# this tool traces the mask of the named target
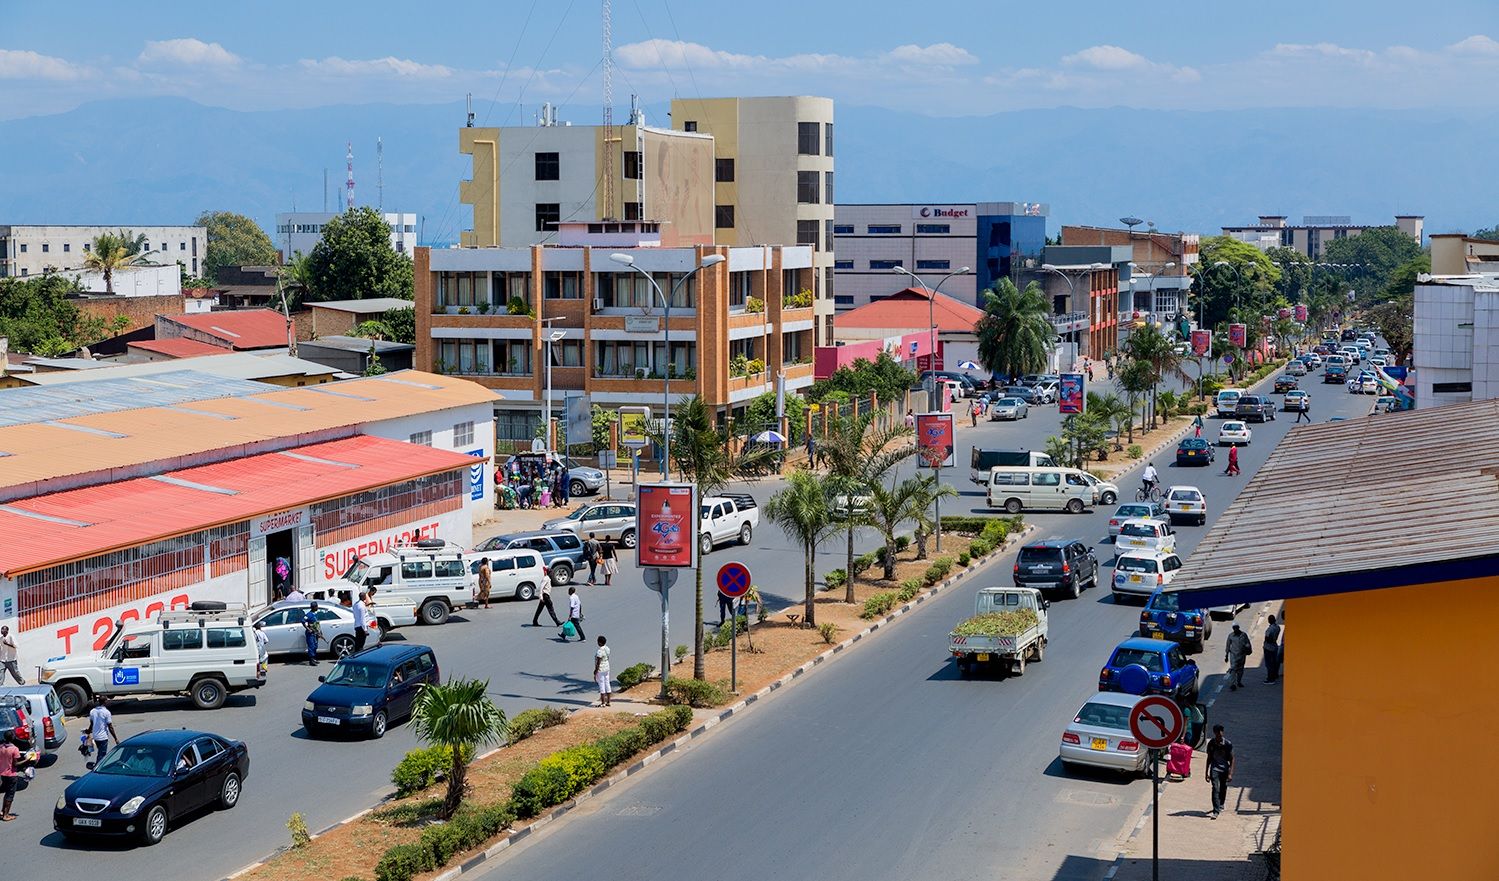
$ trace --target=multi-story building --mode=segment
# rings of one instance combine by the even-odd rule
[[[1003,278],[1015,278],[1020,270],[1037,263],[1046,242],[1047,204],[1030,202],[845,204],[837,205],[834,226],[836,308],[839,312],[854,309],[906,289],[911,279],[893,268],[899,266],[916,273],[926,284],[934,285],[945,275],[966,265],[973,271],[947,280],[940,293],[981,307],[981,294]]]
[[[707,133],[713,137],[713,222],[715,241],[720,245],[741,246],[794,243],[812,248],[815,277],[809,288],[813,297],[818,345],[832,345],[834,266],[834,103],[826,97],[674,98],[671,105],[671,127],[680,132]]]
[[[1121,322],[1131,323],[1141,321],[1161,324],[1187,305],[1187,294],[1192,282],[1192,267],[1197,264],[1199,235],[1186,233],[1169,233],[1152,229],[1142,232],[1126,229],[1063,225],[1061,232],[1061,244],[1065,246],[1128,246],[1132,253],[1128,285],[1120,291],[1119,313]]]
[[[1424,276],[1414,290],[1412,371],[1414,375],[1416,407],[1423,408],[1499,398],[1499,273]]]
[[[193,276],[200,273],[200,262],[206,252],[206,228],[199,226],[131,226],[122,224],[106,226],[64,225],[0,225],[0,277],[28,277],[48,272],[79,269],[97,237],[104,234],[117,234],[123,230],[132,236],[144,236],[145,242],[142,253],[148,262],[170,265],[181,262]]]
[[[789,392],[813,382],[814,312],[809,290],[813,284],[813,248],[806,246],[661,246],[662,231],[651,221],[560,223],[559,244],[514,248],[417,249],[415,267],[416,367],[471,379],[498,393],[497,430],[500,439],[528,442],[534,437],[550,384],[552,413],[562,413],[565,397],[584,394],[601,406],[646,405],[659,409],[665,388],[674,399],[698,393],[720,414],[732,414],[755,397],[775,390],[780,376]],[[660,299],[642,273],[609,258],[616,253],[628,254],[672,299],[668,328]],[[684,277],[713,253],[725,257],[684,282]]]
[[[1434,234],[1429,237],[1433,275],[1463,275],[1475,273],[1499,273],[1499,240],[1477,238],[1461,234]]]
[[[291,212],[276,214],[276,229],[274,241],[285,262],[297,254],[309,254],[322,237],[323,227],[338,214],[331,212]],[[399,253],[412,254],[417,243],[418,231],[416,213],[384,212],[382,216],[390,230],[390,244]]]
[[[1353,225],[1350,216],[1338,215],[1307,215],[1301,225],[1290,225],[1284,215],[1259,215],[1257,224],[1221,227],[1223,235],[1252,244],[1264,251],[1272,247],[1292,247],[1315,260],[1322,259],[1327,242],[1358,235],[1374,225]],[[1420,215],[1396,215],[1395,226],[1421,243],[1424,235],[1424,217]]]
[[[1119,303],[1121,295],[1129,290],[1133,248],[1128,245],[1049,245],[1044,248],[1040,265],[1023,271],[1019,284],[1023,286],[1033,280],[1039,283],[1052,302],[1054,327],[1061,338],[1056,362],[1064,369],[1080,356],[1098,360],[1118,350],[1120,339]]]

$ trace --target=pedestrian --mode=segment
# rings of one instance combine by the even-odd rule
[[[368,594],[361,591],[352,606],[355,629],[354,636],[354,653],[358,653],[364,649],[367,640],[370,618],[370,611],[368,607]]]
[[[816,461],[816,450],[815,437],[810,431],[806,438],[805,444],[808,462],[809,467],[815,467]]]
[[[286,601],[299,602],[306,599],[304,592],[301,591],[299,587],[293,586],[289,592],[287,592],[284,598]]]
[[[1207,777],[1211,785],[1212,818],[1217,819],[1225,805],[1228,783],[1232,780],[1235,764],[1233,745],[1224,735],[1225,730],[1223,724],[1214,724],[1213,729],[1214,735],[1206,745]]]
[[[94,748],[95,760],[86,763],[87,769],[92,770],[107,754],[111,737],[118,745],[119,739],[112,723],[112,714],[108,708],[108,696],[98,695],[88,717],[89,735]]]
[[[305,613],[302,621],[307,648],[308,662],[309,666],[318,666],[317,655],[318,644],[323,640],[321,628],[321,623],[318,616],[318,606],[315,600]]]
[[[1309,397],[1304,399],[1302,409],[1298,411],[1297,417],[1293,424],[1302,422],[1303,420],[1309,423],[1312,422],[1309,412],[1310,406],[1310,402]]]
[[[12,813],[14,796],[18,788],[18,767],[22,761],[21,749],[12,741],[12,732],[6,732],[0,743],[0,793],[3,793],[3,804],[0,804],[0,821],[8,822],[16,819],[16,815]]]
[[[551,596],[551,581],[549,577],[541,579],[538,602],[534,613],[532,626],[539,626],[539,617],[543,609],[549,614],[555,625],[560,627],[563,623],[556,615]]]
[[[1225,659],[1230,665],[1229,676],[1230,690],[1236,690],[1244,685],[1243,679],[1246,660],[1252,653],[1252,643],[1248,635],[1241,630],[1240,626],[1236,623],[1226,641]]]
[[[1236,476],[1241,473],[1238,461],[1238,445],[1230,446],[1228,457],[1228,462],[1224,474],[1227,476]]]
[[[568,507],[570,504],[571,486],[571,478],[567,471],[559,467],[559,488],[558,492],[561,502],[561,507]]]
[[[479,567],[477,587],[477,599],[484,609],[489,609],[490,595],[492,584],[492,569],[488,557],[482,559]]]
[[[595,533],[590,532],[584,546],[584,556],[589,568],[589,573],[586,585],[596,585],[596,577],[598,565],[601,560],[602,549]]]
[[[601,566],[604,576],[604,585],[609,587],[612,583],[612,577],[618,572],[616,545],[613,537],[607,537],[603,542],[600,549],[601,561]]]
[[[1275,615],[1271,614],[1263,640],[1264,662],[1267,683],[1277,682],[1279,669],[1280,644],[1282,628]]]
[[[253,633],[256,643],[258,664],[263,665],[268,662],[268,644],[269,640],[268,636],[264,631],[264,626],[262,621],[257,621],[253,626]]]
[[[25,681],[19,671],[16,643],[10,633],[9,626],[0,626],[0,685],[4,684],[7,673],[14,677],[18,684],[24,685]]]
[[[718,591],[718,608],[720,616],[719,626],[722,627],[727,621],[734,620],[734,614],[733,609],[735,601]]]
[[[904,419],[905,428],[914,428],[915,422],[914,409],[909,409]]]
[[[569,621],[573,626],[579,637],[579,641],[584,641],[586,638],[583,631],[582,624],[583,615],[581,601],[575,587],[569,586],[568,590],[569,598]],[[566,637],[564,634],[564,642]]]
[[[972,427],[976,427],[978,420],[980,409],[980,405],[978,401],[974,401],[970,408],[971,422]]]
[[[597,637],[598,648],[595,655],[594,677],[599,689],[601,705],[605,707],[610,706],[612,689],[610,681],[611,676],[610,661],[610,650],[605,637],[601,635]]]

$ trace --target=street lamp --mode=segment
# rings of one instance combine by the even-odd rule
[[[1063,278],[1069,284],[1069,304],[1076,305],[1075,286],[1074,279],[1060,268],[1053,264],[1042,264],[1040,269],[1057,274]],[[1100,262],[1096,262],[1084,268],[1080,271],[1089,272],[1108,268],[1108,265]],[[1091,326],[1091,300],[1088,312]]]
[[[651,274],[637,265],[633,256],[625,253],[610,253],[609,259],[643,275],[650,284],[655,294],[662,299],[664,310],[664,340],[666,365],[663,371],[663,441],[662,480],[669,479],[670,445],[670,321],[671,299],[667,297]],[[702,257],[698,265],[675,283],[672,289],[672,299],[684,284],[702,269],[724,262],[725,258],[718,254],[711,254]]]
[[[943,284],[954,276],[969,273],[970,267],[964,266],[949,273],[942,278],[934,289],[930,289],[929,300],[929,354],[932,376],[928,394],[928,411],[937,410],[936,341],[936,330],[934,313],[935,299]],[[927,289],[922,279],[902,266],[897,265],[892,267],[892,271],[909,276],[921,289]]]
[[[1153,314],[1157,312],[1156,305],[1153,294],[1154,283],[1160,273],[1143,273],[1149,277],[1147,292],[1150,296]],[[1160,269],[1164,270],[1173,268],[1177,265],[1173,260],[1160,265]],[[1138,268],[1138,264],[1131,262],[1128,265],[1131,270],[1133,280],[1133,271]],[[1132,308],[1134,306],[1132,297]]]
[[[552,424],[553,417],[552,400],[552,345],[567,336],[567,330],[552,330],[546,340],[547,347],[546,354],[546,377],[545,430],[548,454],[554,451]]]

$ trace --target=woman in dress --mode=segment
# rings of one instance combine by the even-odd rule
[[[618,569],[615,539],[607,537],[602,544],[601,552],[602,564],[605,579],[603,584],[608,587],[612,581],[612,576],[617,573]]]

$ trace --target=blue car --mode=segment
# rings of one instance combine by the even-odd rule
[[[1121,642],[1113,651],[1100,673],[1098,690],[1142,695],[1157,694],[1173,697],[1180,704],[1184,705],[1196,702],[1200,685],[1198,665],[1186,655],[1181,646],[1168,640],[1134,637]]]
[[[1158,588],[1152,593],[1140,615],[1139,633],[1143,637],[1168,640],[1181,644],[1193,653],[1200,653],[1212,631],[1212,621],[1206,610],[1188,607],[1181,602],[1187,595],[1180,592],[1171,592]]]
[[[307,698],[301,715],[304,729],[313,736],[326,732],[351,731],[377,738],[383,737],[392,721],[409,716],[417,694],[424,685],[439,683],[439,670],[433,649],[426,646],[391,642],[341,659],[327,676],[319,678],[320,684]]]

